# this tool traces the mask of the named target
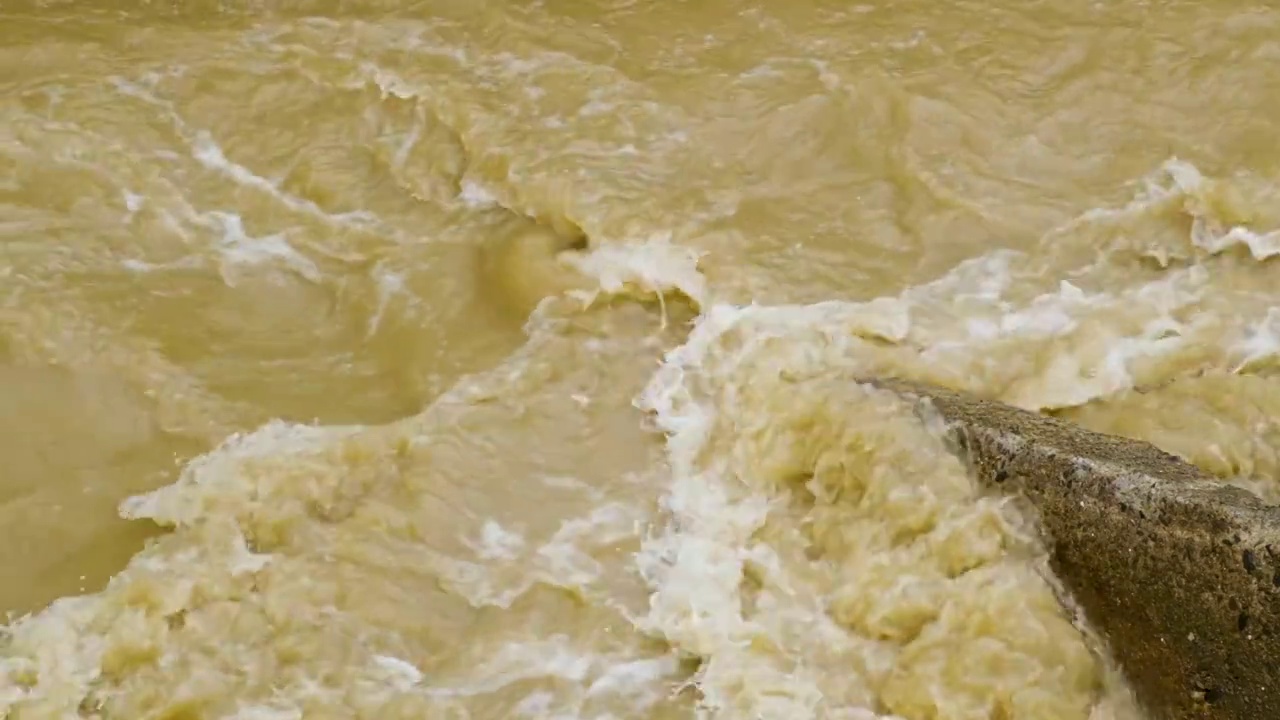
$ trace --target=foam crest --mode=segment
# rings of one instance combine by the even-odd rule
[[[999,501],[981,497],[958,460],[892,396],[857,385],[839,365],[810,364],[804,353],[779,361],[763,343],[744,350],[742,338],[721,331],[716,342],[691,343],[672,355],[641,401],[668,435],[673,482],[664,503],[670,525],[644,545],[639,564],[654,591],[642,627],[704,660],[696,678],[706,716],[782,718],[873,717],[966,717],[1001,711],[1020,717],[1086,717],[1102,691],[1096,662],[1038,571],[1038,551]],[[1013,681],[1006,671],[1020,662],[1027,675]],[[1013,698],[997,688],[1007,682],[1024,690]]]
[[[669,233],[657,233],[643,240],[631,242],[606,243],[581,256],[573,256],[568,260],[572,266],[598,283],[598,290],[576,291],[576,295],[589,305],[600,293],[617,294],[632,292],[662,296],[664,292],[677,291],[700,305],[709,301],[707,282],[697,268],[699,256],[696,251],[673,244]]]
[[[1172,157],[1141,180],[1131,201],[1119,208],[1100,208],[1087,211],[1073,221],[1051,233],[1054,238],[1100,228],[1116,234],[1109,239],[1112,249],[1130,248],[1164,266],[1175,260],[1187,261],[1223,254],[1238,246],[1244,248],[1253,260],[1262,262],[1280,253],[1280,217],[1275,216],[1268,199],[1273,193],[1270,183],[1258,178],[1242,175],[1225,178],[1208,178],[1192,163]],[[1174,231],[1163,233],[1157,231],[1162,223]]]

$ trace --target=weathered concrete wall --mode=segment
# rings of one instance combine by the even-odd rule
[[[1024,494],[1038,510],[1055,572],[1107,642],[1153,719],[1265,720],[1280,717],[1280,508],[1266,506],[1251,493],[1222,484],[1192,466],[1150,444],[1090,432],[1072,424],[944,390],[895,381],[875,381],[876,385],[932,405],[952,426],[956,442],[984,483]]]

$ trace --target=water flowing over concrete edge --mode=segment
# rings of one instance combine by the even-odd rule
[[[1247,720],[1271,716],[1280,704],[1280,508],[1270,507],[1249,492],[1228,485],[1148,443],[1091,432],[1070,423],[943,389],[895,380],[874,380],[873,384],[917,401],[922,412],[931,407],[946,421],[956,446],[985,486],[1024,495],[1038,514],[1055,573],[1094,626],[1102,634],[1145,707],[1156,720],[1193,718]]]

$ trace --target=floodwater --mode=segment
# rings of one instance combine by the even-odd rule
[[[0,602],[0,717],[156,720],[398,718],[1136,720],[1128,689],[1055,590],[1034,526],[1005,499],[981,492],[932,427],[856,378],[883,374],[932,381],[1153,442],[1272,500],[1280,494],[1280,143],[1280,12],[1261,2],[924,1],[488,2],[481,1],[137,2],[0,2]]]

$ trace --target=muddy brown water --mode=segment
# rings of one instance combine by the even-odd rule
[[[1054,598],[1034,528],[1005,501],[981,491],[935,434],[896,399],[849,380],[884,373],[971,391],[1153,443],[1271,501],[1278,497],[1280,275],[1278,10],[1248,2],[574,3],[547,2],[4,3],[0,8],[0,525],[0,608],[13,616],[0,641],[0,717],[205,718],[797,718],[943,720],[1138,718],[1125,686]]]

